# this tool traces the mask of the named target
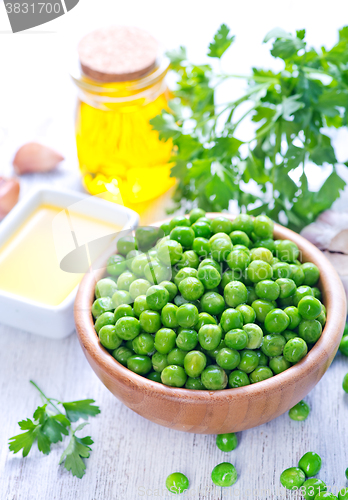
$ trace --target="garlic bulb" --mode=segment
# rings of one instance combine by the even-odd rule
[[[29,173],[42,172],[47,172],[53,170],[64,158],[61,154],[49,147],[35,142],[30,142],[20,147],[16,153],[13,160],[13,164],[15,171],[18,175]]]
[[[18,202],[20,187],[18,180],[13,178],[9,179],[4,178],[0,176],[0,221],[4,218],[16,204]]]

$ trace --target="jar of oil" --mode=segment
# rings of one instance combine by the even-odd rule
[[[76,139],[78,159],[85,188],[92,194],[109,193],[120,203],[132,208],[138,212],[142,212],[152,200],[166,192],[175,182],[170,175],[170,158],[172,147],[171,141],[159,141],[158,131],[154,131],[149,121],[167,107],[168,93],[165,78],[169,64],[168,58],[158,56],[155,40],[146,32],[137,28],[115,27],[107,29],[100,29],[82,39],[79,52],[80,64],[79,70],[71,75],[78,89],[78,100],[76,116]]]

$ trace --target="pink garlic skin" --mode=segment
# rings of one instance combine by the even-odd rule
[[[0,177],[0,221],[11,211],[11,209],[15,206],[19,199],[20,185],[17,179],[12,178],[8,179]]]
[[[54,169],[64,158],[61,154],[49,147],[39,143],[33,142],[25,144],[18,149],[13,160],[14,171],[19,175],[30,173],[48,172]]]

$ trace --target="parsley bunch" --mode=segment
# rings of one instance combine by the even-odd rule
[[[219,74],[210,64],[196,65],[188,60],[185,47],[168,53],[172,68],[177,76],[177,88],[174,92],[175,99],[169,102],[170,111],[165,111],[150,121],[162,140],[172,140],[173,147],[171,175],[179,179],[174,197],[175,209],[182,207],[188,211],[196,205],[210,212],[228,209],[230,200],[236,200],[239,210],[255,215],[263,213],[297,231],[314,220],[324,210],[328,210],[346,184],[336,170],[337,158],[327,129],[348,126],[348,26],[339,31],[339,40],[329,51],[323,47],[318,51],[306,45],[304,29],[293,35],[279,28],[268,33],[263,42],[273,41],[271,55],[284,61],[283,69],[278,72],[254,68],[250,76]],[[215,103],[215,91],[226,80],[237,77],[246,79],[246,91],[240,98],[220,105]],[[333,166],[331,172],[317,193],[309,190],[305,166],[308,160],[321,167],[327,163]],[[227,26],[222,24],[208,50],[208,57],[220,59],[234,41]],[[246,119],[255,123],[255,130],[247,142],[237,138],[237,127]],[[242,117],[235,118],[237,108]]]
[[[90,456],[91,446],[94,443],[90,436],[82,438],[77,437],[76,433],[84,428],[88,423],[81,423],[74,430],[71,424],[81,419],[87,420],[89,416],[95,416],[100,413],[99,407],[92,404],[96,402],[92,399],[69,402],[61,402],[52,398],[48,398],[34,382],[30,381],[40,393],[44,404],[36,409],[33,415],[33,420],[28,418],[17,423],[23,432],[9,439],[9,449],[15,453],[21,450],[24,458],[28,455],[35,441],[37,442],[38,450],[47,455],[50,453],[52,444],[57,443],[63,440],[63,436],[71,436],[67,447],[60,458],[59,464],[64,463],[64,467],[75,476],[82,478],[85,473],[86,465],[82,459]],[[57,405],[61,405],[64,408],[65,414],[60,411]]]

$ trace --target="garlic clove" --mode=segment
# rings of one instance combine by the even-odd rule
[[[348,229],[344,229],[334,236],[327,247],[327,251],[328,250],[332,252],[338,252],[344,254],[348,254]]]
[[[13,160],[13,164],[15,171],[18,175],[29,173],[42,172],[47,172],[53,170],[64,158],[61,154],[49,147],[35,142],[31,142],[26,144],[25,144],[18,149]]]
[[[14,207],[18,201],[20,189],[20,186],[18,180],[13,178],[9,179],[4,178],[0,176],[0,221],[10,212],[10,210]]]

